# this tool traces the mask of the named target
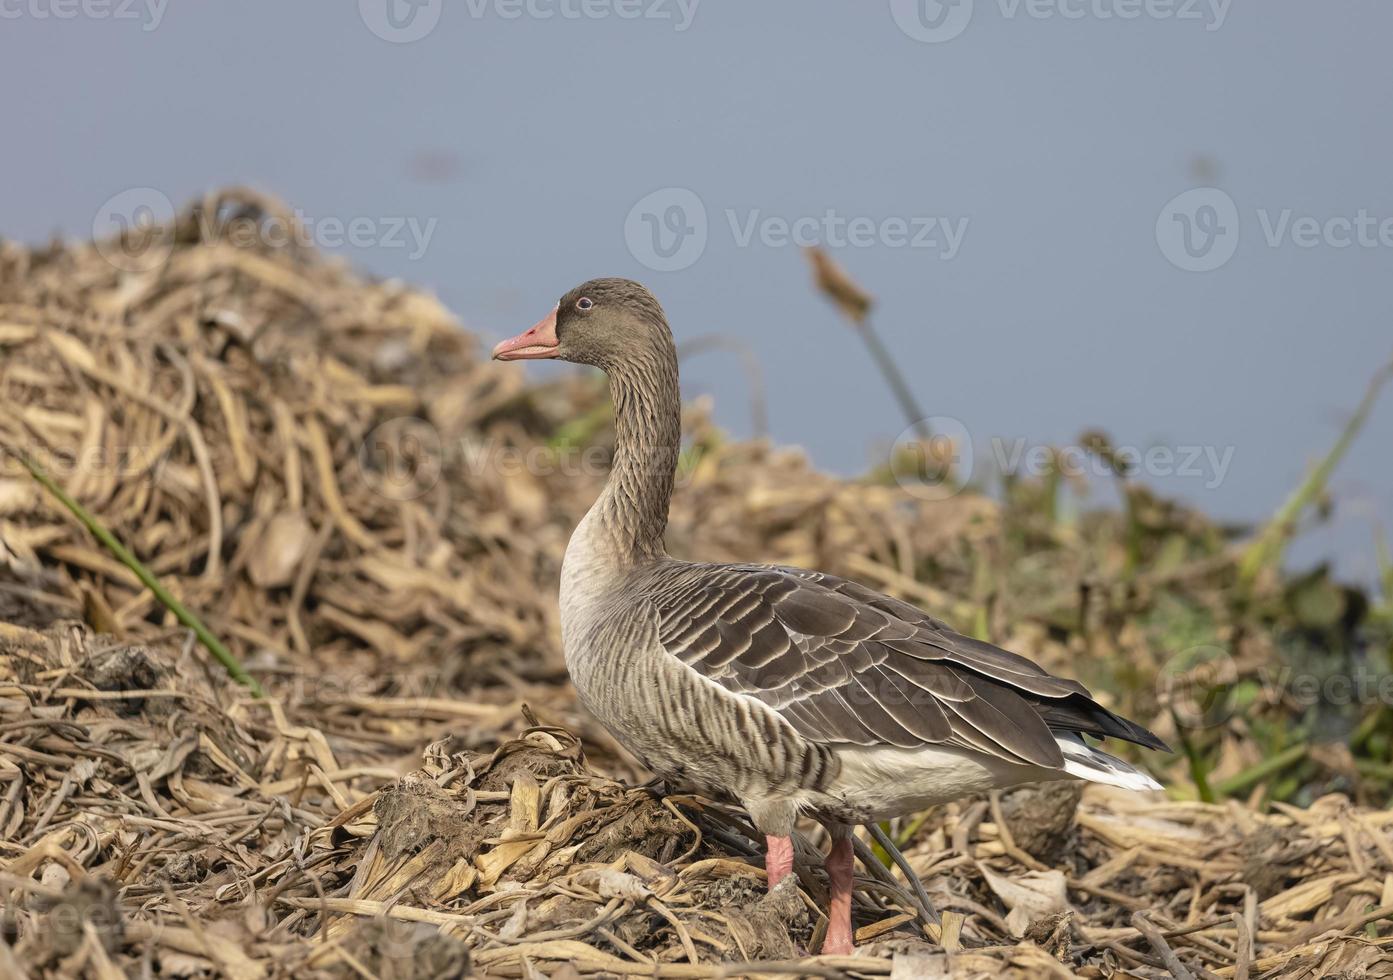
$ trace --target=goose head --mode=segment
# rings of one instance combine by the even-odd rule
[[[601,278],[588,281],[568,291],[549,314],[525,332],[501,342],[493,349],[492,357],[497,360],[556,359],[598,367],[606,371],[642,355],[643,351],[672,347],[671,335],[661,307],[655,297],[640,283],[620,278]]]

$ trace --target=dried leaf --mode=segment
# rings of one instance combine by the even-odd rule
[[[247,565],[248,576],[259,588],[277,588],[289,585],[308,551],[314,538],[314,530],[309,520],[301,511],[278,513],[267,522],[252,548]]]
[[[1067,881],[1062,872],[1056,870],[1042,871],[1030,871],[1008,876],[1000,874],[980,862],[977,866],[987,884],[1008,908],[1006,922],[1014,937],[1023,937],[1031,924],[1045,917],[1068,910]]]

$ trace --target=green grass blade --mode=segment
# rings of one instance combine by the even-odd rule
[[[1191,738],[1189,732],[1181,722],[1178,714],[1172,709],[1171,714],[1191,776],[1200,800],[1206,803],[1216,803],[1216,795],[1207,778],[1212,767],[1205,759],[1203,750]]]
[[[165,588],[148,568],[84,507],[63,490],[38,464],[22,453],[19,458],[37,482],[43,486],[91,532],[114,556],[130,569],[137,577],[178,620],[194,632],[197,638],[222,665],[233,679],[247,688],[258,698],[265,698],[264,690],[220,640],[215,636],[199,618],[182,604]]]
[[[1265,759],[1251,767],[1220,782],[1213,787],[1220,796],[1231,796],[1248,791],[1254,786],[1274,776],[1286,768],[1304,759],[1308,754],[1310,747],[1307,743],[1299,743]]]

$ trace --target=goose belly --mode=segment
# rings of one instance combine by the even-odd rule
[[[849,824],[884,820],[978,793],[1034,781],[1073,778],[1062,770],[1016,764],[952,746],[929,746],[914,748],[842,746],[835,751],[841,768],[823,792],[808,794],[803,803],[808,809]]]

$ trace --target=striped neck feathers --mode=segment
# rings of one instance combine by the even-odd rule
[[[602,534],[592,545],[606,550],[617,565],[628,567],[665,556],[663,541],[681,444],[680,401],[677,360],[670,334],[665,329],[641,349],[627,351],[624,358],[606,366],[615,414],[616,446],[608,483],[584,522]]]

